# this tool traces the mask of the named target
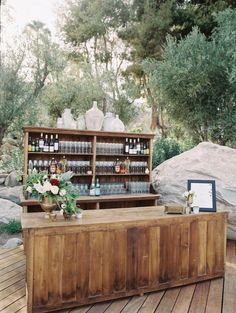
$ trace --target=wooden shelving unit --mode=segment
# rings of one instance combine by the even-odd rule
[[[97,153],[97,145],[101,143],[125,145],[125,138],[138,139],[147,144],[152,152],[152,144],[153,134],[141,134],[127,133],[86,131],[67,129],[32,127],[24,127],[24,177],[26,178],[28,174],[28,164],[29,160],[36,160],[49,161],[52,157],[59,161],[64,155],[68,161],[89,161],[91,166],[92,174],[82,174],[76,173],[72,179],[72,183],[90,185],[92,181],[98,177],[101,184],[105,184],[120,183],[124,184],[130,182],[151,182],[152,154],[144,155],[132,155],[121,153],[114,154],[108,153]],[[100,197],[80,196],[78,200],[79,205],[84,209],[114,208],[118,207],[145,206],[156,205],[156,201],[160,198],[158,194],[146,193],[132,194],[128,193],[127,194],[101,195]],[[39,138],[41,133],[44,135],[58,134],[59,142],[67,141],[76,142],[87,142],[91,144],[92,153],[66,153],[60,151],[56,153],[48,152],[28,152],[28,142],[29,138],[34,139]],[[96,166],[96,162],[115,161],[117,158],[123,162],[128,156],[131,162],[147,162],[148,174],[144,173],[128,173],[126,174],[98,173]],[[22,198],[22,203],[25,212],[30,211],[39,211],[38,201],[32,199],[28,200]]]

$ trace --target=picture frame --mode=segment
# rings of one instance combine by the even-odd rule
[[[214,180],[188,180],[187,183],[187,187],[188,191],[190,190],[194,192],[192,207],[196,206],[199,207],[199,211],[202,212],[216,212],[216,185]]]

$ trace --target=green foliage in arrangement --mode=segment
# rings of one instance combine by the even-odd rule
[[[236,10],[228,9],[218,14],[216,18],[218,25],[209,40],[196,28],[184,39],[178,42],[172,37],[168,37],[163,56],[164,61],[157,61],[153,59],[146,60],[143,64],[152,84],[160,91],[159,97],[172,120],[182,125],[188,132],[191,137],[197,142],[211,139],[223,145],[233,145],[236,139],[236,107],[235,103],[236,99],[236,69],[235,65],[236,57],[235,53],[236,37]]]
[[[20,221],[13,219],[9,220],[9,223],[5,224],[2,224],[0,227],[0,233],[5,233],[3,232],[10,234],[20,233],[22,231],[22,227]]]
[[[183,151],[180,145],[175,139],[169,138],[161,138],[159,137],[155,139],[153,147],[153,156],[152,167],[153,169],[159,165],[163,162],[183,152]]]

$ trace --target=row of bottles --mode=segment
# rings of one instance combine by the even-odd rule
[[[136,139],[131,139],[126,138],[124,152],[126,153],[124,154],[137,155],[149,155],[150,151],[149,152],[149,147],[148,142],[142,142],[138,137],[136,142]]]
[[[67,171],[71,171],[76,174],[87,174],[91,175],[92,173],[90,161],[77,161],[67,160],[64,155],[60,160],[55,160],[57,159],[53,158],[50,160],[29,160],[28,165],[28,173],[31,174],[34,170],[38,172],[43,171],[44,171],[50,174],[58,174],[63,173]]]
[[[55,135],[55,138],[53,134],[50,135],[50,139],[49,140],[49,135],[47,133],[44,138],[43,133],[41,133],[40,138],[36,138],[36,139],[29,137],[28,144],[28,152],[50,152],[55,153],[59,152],[59,143],[58,134]]]

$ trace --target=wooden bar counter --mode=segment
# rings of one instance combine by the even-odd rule
[[[226,233],[227,212],[207,213],[201,213],[194,215],[167,215],[163,213],[165,207],[159,207],[98,210],[84,212],[82,219],[66,221],[60,215],[54,223],[44,219],[44,213],[22,213],[22,224],[25,242],[27,273],[27,297],[28,313],[35,312],[49,312],[54,310],[66,308],[158,290],[223,276],[225,267]]]

